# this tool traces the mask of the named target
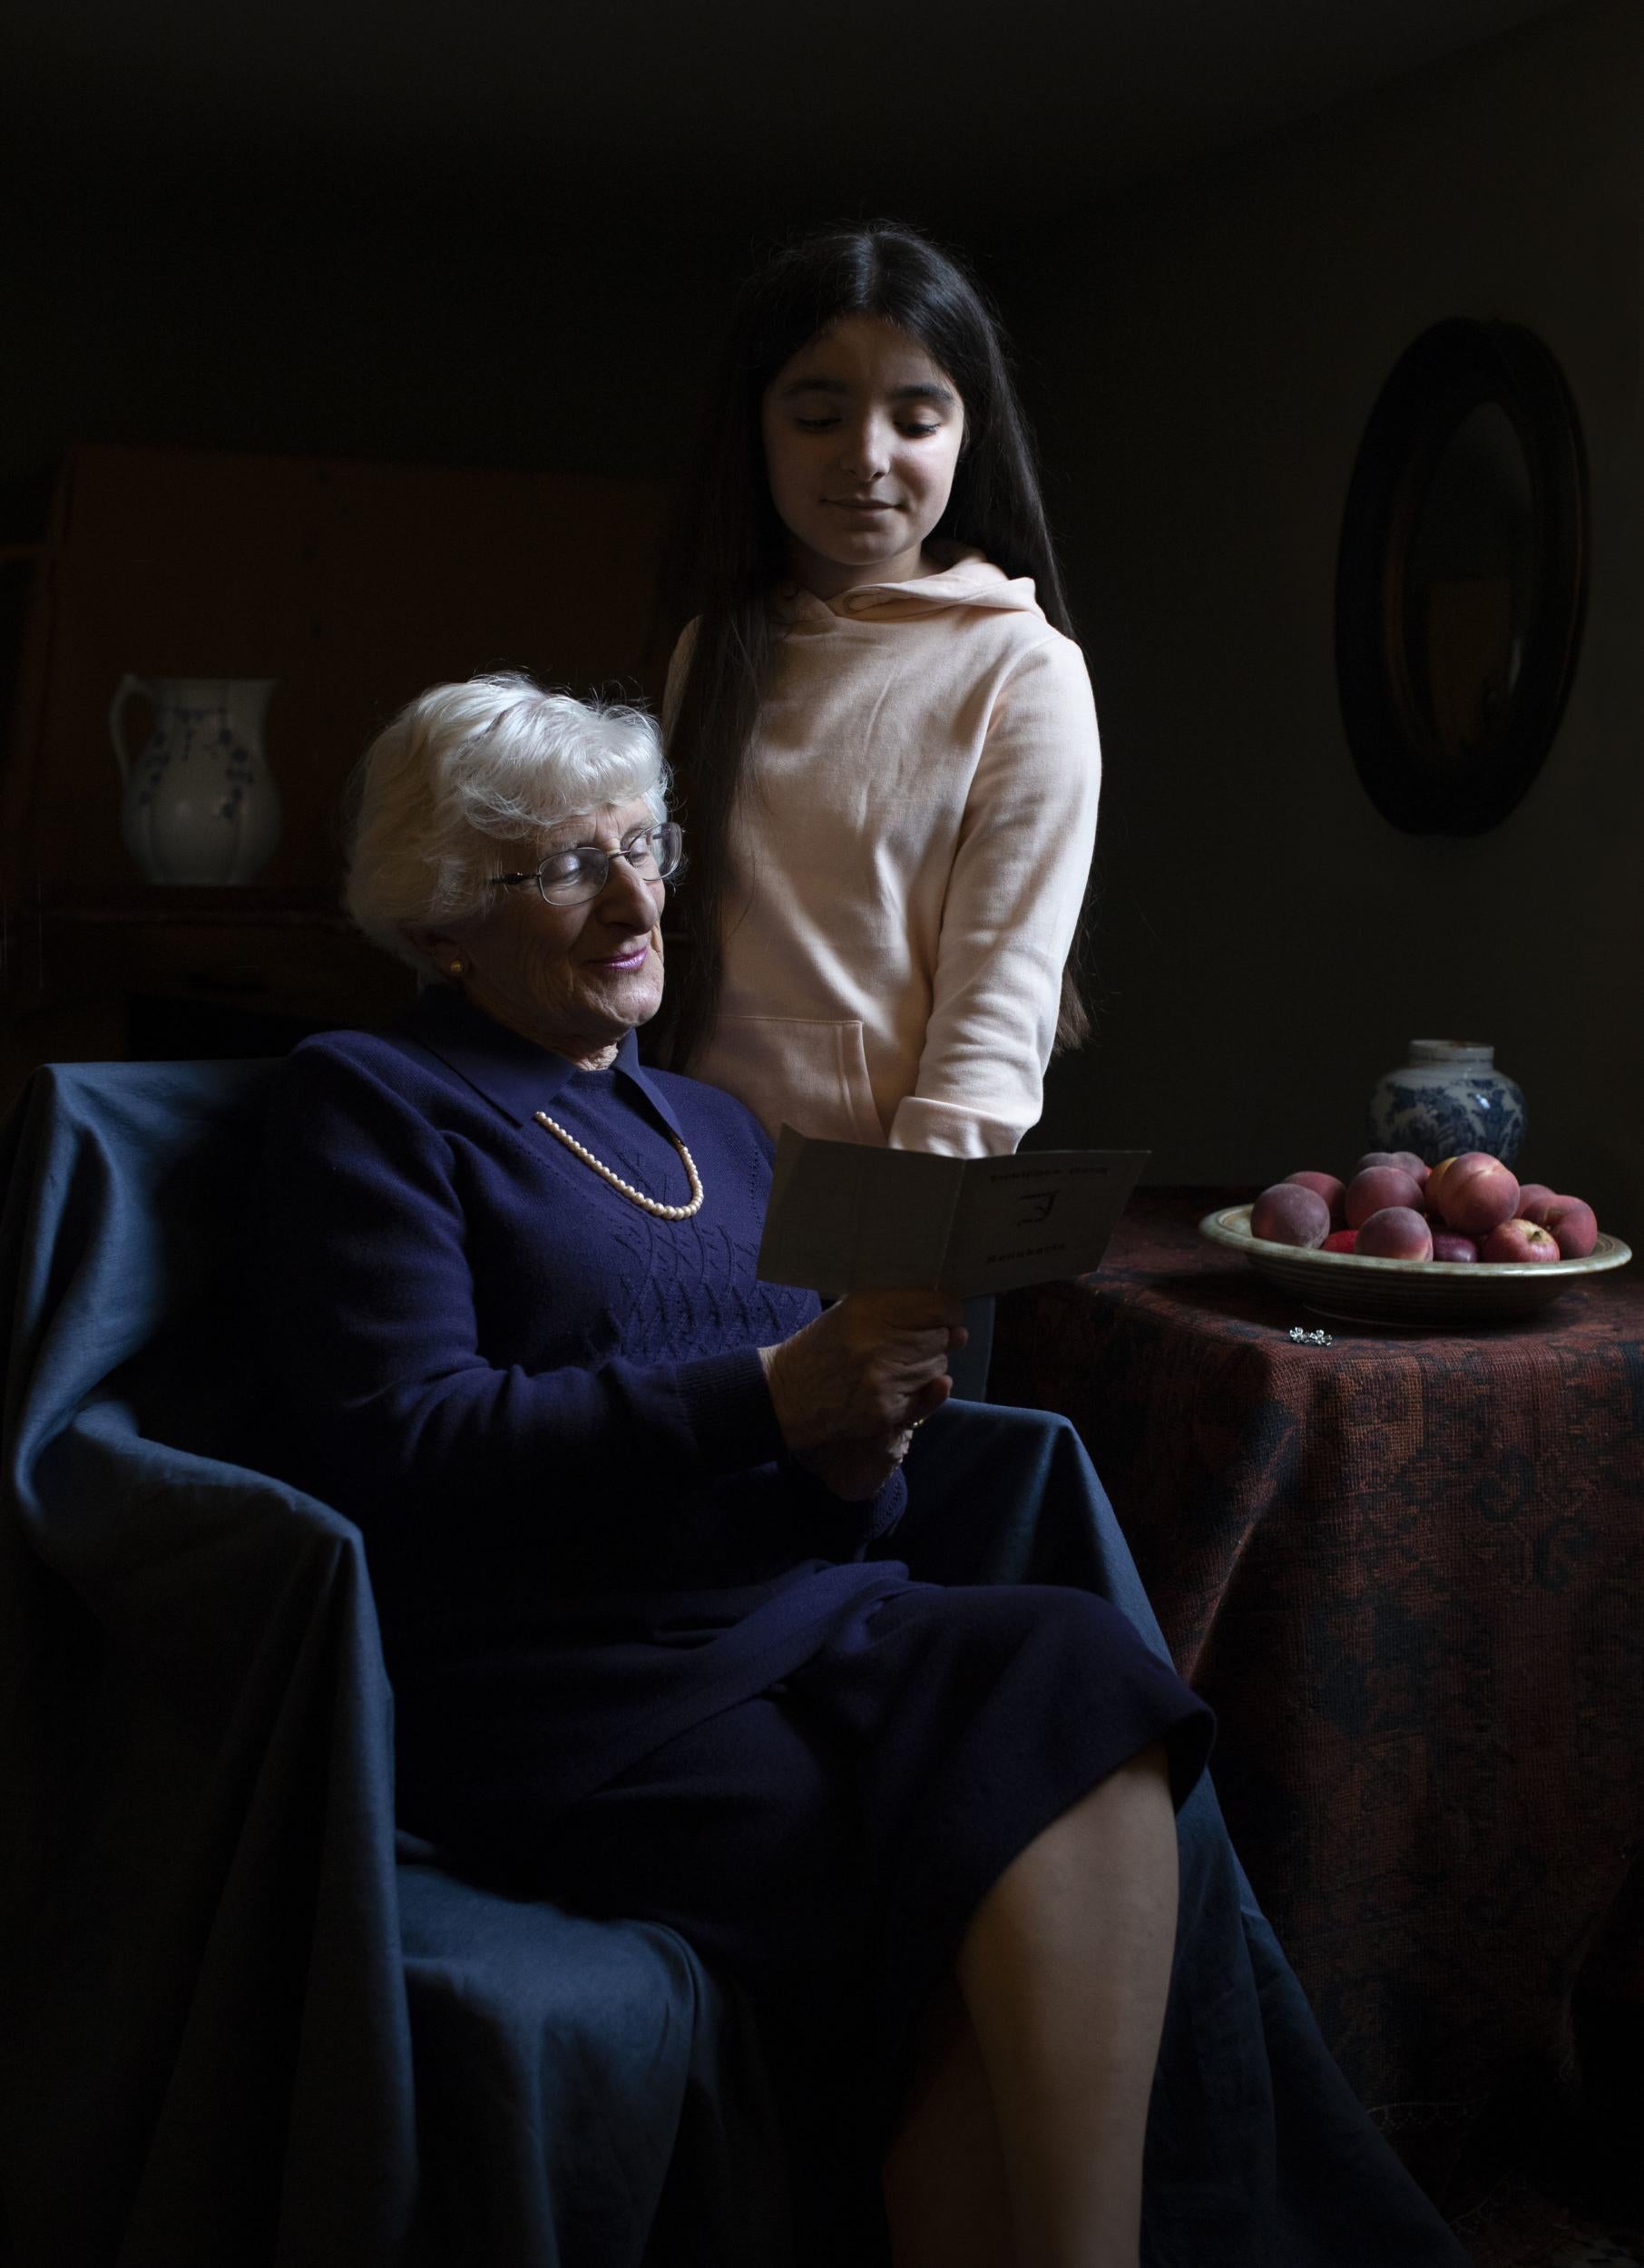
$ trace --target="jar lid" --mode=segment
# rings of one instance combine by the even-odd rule
[[[1412,1064],[1465,1063],[1491,1063],[1493,1058],[1493,1044],[1474,1041],[1416,1039],[1409,1043]]]

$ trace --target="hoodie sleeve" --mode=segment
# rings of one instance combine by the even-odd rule
[[[965,809],[944,907],[932,1005],[914,1091],[899,1103],[888,1137],[891,1146],[959,1156],[1009,1154],[1041,1115],[1044,1073],[1054,1040],[1062,973],[1087,887],[1095,833],[1101,763],[1093,700],[1082,654],[1072,641],[1054,634],[1030,648],[1005,679],[995,699]]]

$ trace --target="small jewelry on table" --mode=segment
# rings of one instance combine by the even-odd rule
[[[1333,1335],[1322,1329],[1308,1330],[1299,1325],[1290,1327],[1288,1337],[1293,1343],[1326,1348],[1333,1344]]]

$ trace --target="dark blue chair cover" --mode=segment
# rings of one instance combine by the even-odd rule
[[[675,1932],[644,1923],[598,1923],[469,1888],[394,1833],[388,1690],[358,1530],[323,1504],[233,1463],[229,1452],[256,1380],[238,1367],[235,1237],[269,1064],[54,1067],[39,1074],[5,1137],[0,1293],[7,1317],[0,1643],[5,1676],[0,1804],[9,1852],[0,1888],[0,2179],[19,2263],[134,2268],[366,2268],[405,2261],[497,2262],[512,2268],[610,2268],[647,2258],[758,2268],[787,2260],[786,2198],[746,2019]]]
[[[459,1882],[393,1825],[390,1696],[358,1530],[324,1505],[234,1461],[259,1386],[243,1350],[237,1233],[271,1064],[55,1066],[38,1074],[1,1148],[0,1312],[7,1317],[0,1536],[0,1809],[10,1850],[0,1880],[0,2177],[20,2268],[377,2268],[476,2263],[530,2268],[785,2268],[791,2258],[782,2164],[747,2014],[675,1933],[652,1924],[592,1921]],[[1150,2124],[1147,2263],[1159,2268],[1452,2268],[1463,2258],[1341,2081],[1231,1853],[1207,1780],[1182,1811],[1183,1947]],[[1076,1582],[1111,1596],[1163,1649],[1127,1550],[1071,1428],[1015,1412],[983,1412],[920,1437],[914,1513],[892,1548],[929,1580]],[[985,1473],[995,1457],[1013,1509],[1004,1528]]]

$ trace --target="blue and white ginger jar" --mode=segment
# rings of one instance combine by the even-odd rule
[[[1522,1146],[1526,1127],[1525,1098],[1516,1083],[1493,1067],[1493,1046],[1475,1041],[1413,1040],[1408,1064],[1384,1076],[1370,1099],[1368,1124],[1375,1147],[1413,1151],[1431,1166],[1458,1152],[1478,1149],[1512,1167]]]

